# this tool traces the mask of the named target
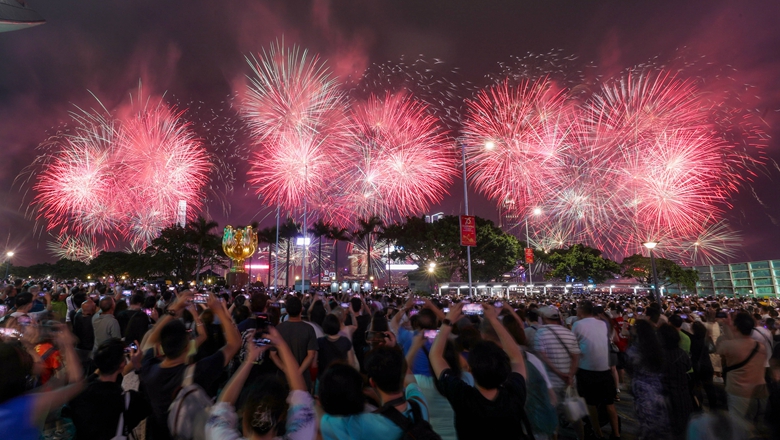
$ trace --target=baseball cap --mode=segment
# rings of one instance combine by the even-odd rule
[[[537,310],[538,314],[547,319],[560,319],[560,315],[558,309],[552,306],[544,306]]]

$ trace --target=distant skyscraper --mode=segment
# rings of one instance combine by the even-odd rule
[[[180,200],[178,204],[177,217],[177,224],[181,227],[185,227],[187,220],[187,202],[184,200]]]

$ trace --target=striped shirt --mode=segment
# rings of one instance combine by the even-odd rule
[[[549,324],[543,326],[537,330],[533,343],[534,352],[539,353],[543,353],[555,367],[559,372],[568,373],[571,365],[571,359],[570,354],[581,354],[577,339],[571,331],[562,326],[553,324]],[[551,382],[554,388],[559,388],[567,386],[562,379],[557,375],[545,364]]]

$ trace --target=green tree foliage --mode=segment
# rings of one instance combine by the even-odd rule
[[[405,223],[398,223],[386,226],[384,234],[395,241],[396,247],[390,258],[412,261],[420,266],[419,272],[426,272],[430,262],[436,263],[434,274],[437,279],[443,281],[450,280],[457,272],[462,280],[467,278],[467,263],[466,248],[460,245],[459,216],[446,216],[435,222],[426,224],[424,217],[407,217]],[[522,257],[522,244],[513,236],[504,232],[489,220],[476,217],[477,237],[477,246],[472,248],[472,280],[479,281],[499,280],[504,273],[511,271]]]
[[[188,223],[186,228],[188,235],[188,244],[197,246],[197,263],[195,275],[196,282],[200,282],[200,274],[203,268],[204,257],[211,253],[216,249],[221,249],[221,237],[211,232],[218,227],[218,223],[212,220],[207,220],[200,215],[197,219]]]
[[[601,256],[602,251],[580,244],[576,244],[566,249],[555,249],[543,258],[550,268],[545,275],[545,279],[558,279],[566,281],[572,281],[601,283],[610,278],[620,273],[620,266],[615,262]]]
[[[698,272],[692,269],[687,269],[681,267],[673,261],[663,258],[656,258],[656,268],[659,284],[664,286],[677,285],[682,291],[682,286],[688,290],[694,290],[698,279]],[[651,259],[640,254],[635,254],[624,258],[620,265],[621,269],[621,275],[624,277],[633,278],[644,284],[652,284]]]

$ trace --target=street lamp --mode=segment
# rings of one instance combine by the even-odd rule
[[[428,266],[428,271],[429,273],[433,273],[435,271],[436,263],[434,262],[430,262]]]
[[[652,285],[654,297],[655,301],[660,305],[661,303],[659,291],[658,286],[658,279],[655,260],[653,251],[656,247],[659,242],[649,241],[642,244],[649,250],[651,262],[652,280],[653,285]]]
[[[5,279],[7,279],[9,275],[9,272],[11,263],[11,259],[14,255],[14,252],[12,251],[8,251],[7,253],[6,270]]]

